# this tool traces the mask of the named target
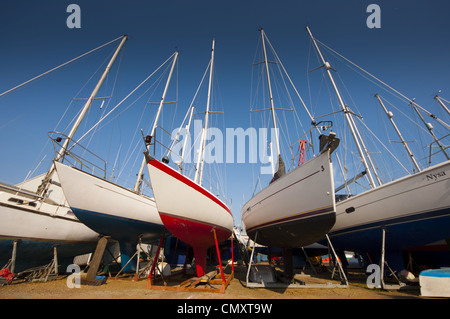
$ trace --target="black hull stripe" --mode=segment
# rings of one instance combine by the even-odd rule
[[[271,221],[254,226],[246,230],[247,232],[252,231],[258,228],[262,228],[274,225],[274,224],[278,224],[292,221],[319,215],[323,215],[328,214],[333,212],[334,214],[333,207],[331,206],[325,208],[305,213],[301,213],[291,216]]]

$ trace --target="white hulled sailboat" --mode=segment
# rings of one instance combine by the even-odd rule
[[[61,188],[60,181],[53,165],[47,173],[36,177],[18,185],[12,185],[0,184],[0,217],[2,221],[0,225],[0,259],[4,265],[11,256],[11,246],[16,242],[15,272],[47,263],[53,256],[53,246],[57,245],[59,263],[67,257],[70,264],[74,256],[92,252],[98,240],[99,234],[85,225],[76,217],[68,204]],[[110,42],[121,40],[107,67],[93,92],[91,101],[102,84],[109,70],[128,37],[124,36]],[[55,162],[61,161],[68,144],[64,144],[55,158]],[[78,128],[79,122],[75,122],[68,136],[73,136]],[[75,59],[62,65],[67,64]]]
[[[377,176],[374,164],[355,123],[355,115],[344,102],[332,75],[330,63],[326,61],[320,50],[318,45],[309,28],[306,28],[323,66],[326,76],[330,80],[341,110],[349,127],[364,169],[363,173],[348,181],[355,181],[358,177],[365,176],[369,183],[369,189],[356,194],[348,194],[340,197],[344,198],[336,203],[336,222],[330,232],[335,248],[342,250],[352,250],[375,255],[380,255],[382,244],[382,239],[385,233],[389,233],[386,246],[386,254],[391,261],[391,267],[397,270],[401,270],[403,266],[402,251],[411,248],[424,245],[450,236],[450,161],[445,148],[432,132],[431,126],[425,123],[427,128],[446,160],[425,169],[421,169],[395,123],[392,118],[393,114],[387,110],[378,94],[376,96],[406,151],[414,167],[414,172],[386,183],[382,183],[381,179]],[[352,62],[346,59],[354,67],[391,90],[393,89]],[[415,102],[394,90],[395,94],[406,100],[423,120]],[[439,121],[448,130],[450,126],[443,122]],[[345,183],[340,189],[347,188]]]
[[[126,270],[134,270],[134,261],[129,262],[129,258],[134,254],[138,243],[151,243],[157,241],[163,234],[165,229],[157,210],[155,200],[141,193],[140,188],[143,176],[142,172],[146,164],[143,157],[142,165],[134,189],[128,189],[98,176],[61,163],[55,163],[62,187],[69,203],[76,216],[84,223],[94,230],[103,235],[109,236],[119,241],[123,265],[128,264]],[[150,140],[154,137],[155,132],[178,55],[176,51],[167,61],[172,60],[170,71],[159,106],[150,136]]]
[[[220,243],[230,237],[234,226],[232,213],[226,204],[202,185],[203,169],[206,135],[210,110],[210,97],[212,81],[212,75],[214,64],[214,39],[213,41],[211,58],[209,67],[210,75],[209,81],[207,107],[205,115],[205,125],[202,132],[202,137],[196,173],[193,181],[168,165],[153,158],[146,152],[148,170],[158,210],[165,227],[176,237],[193,247],[196,264],[197,277],[204,275],[206,270],[206,257],[207,249],[215,244],[215,240]]]
[[[263,55],[269,94],[270,109],[275,135],[275,145],[278,152],[272,155],[273,160],[278,160],[278,169],[272,182],[255,195],[241,209],[243,225],[248,236],[256,243],[267,246],[288,249],[306,246],[324,238],[334,224],[336,212],[334,190],[333,171],[331,159],[331,154],[338,145],[339,141],[332,132],[329,136],[322,135],[320,154],[312,158],[289,172],[285,174],[283,161],[280,152],[277,121],[271,86],[269,67],[265,44],[267,37],[261,28],[261,38],[263,49]],[[273,63],[281,64],[279,60]]]

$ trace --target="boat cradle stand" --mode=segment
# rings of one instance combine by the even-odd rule
[[[136,282],[144,278],[145,278],[145,274],[149,267],[150,263],[148,263],[141,268],[140,266],[141,254],[144,250],[142,247],[142,239],[143,238],[139,237],[136,251],[133,255],[128,261],[119,271],[114,277],[110,277],[110,278],[115,280],[120,278],[123,277],[131,276],[129,275],[131,274],[123,274],[124,269],[125,269],[132,260],[136,257],[136,271],[134,275],[131,275],[132,277],[131,280]]]
[[[53,257],[49,263],[45,265],[32,268],[24,270],[16,274],[14,271],[15,270],[15,266],[17,250],[17,246],[20,240],[13,240],[12,256],[8,263],[2,269],[10,267],[10,273],[14,274],[14,278],[21,279],[25,281],[34,281],[43,282],[52,281],[57,279],[59,275],[58,270],[59,266],[58,261],[58,252],[57,254],[58,244],[53,245]],[[3,281],[0,281],[0,285],[4,283]],[[7,282],[8,284],[12,282],[13,281]]]
[[[200,277],[194,277],[187,279],[180,279],[179,277],[185,274],[186,260],[182,270],[172,271],[170,276],[164,278],[162,269],[159,272],[159,279],[156,275],[156,267],[158,267],[158,258],[160,249],[164,239],[164,235],[161,239],[154,259],[152,265],[148,279],[147,285],[147,289],[178,291],[225,293],[226,289],[234,277],[234,266],[233,243],[233,235],[231,238],[231,274],[225,274],[223,268],[215,229],[210,230],[213,232],[214,236],[216,251],[219,265],[215,270],[211,271]],[[179,285],[169,286],[166,280],[169,281],[175,281],[180,282]],[[157,286],[157,282],[161,281],[162,278],[163,284]]]
[[[348,288],[349,286],[348,281],[340,261],[329,238],[328,234],[325,235],[333,255],[335,263],[337,266],[340,277],[340,284],[334,284],[330,282],[322,284],[310,284],[294,279],[294,281],[276,281],[276,276],[270,268],[269,278],[264,273],[264,268],[258,270],[258,266],[254,266],[254,275],[260,280],[252,281],[250,279],[250,274],[252,270],[253,255],[258,233],[256,233],[254,242],[247,271],[246,282],[246,287],[251,288],[281,288],[285,289],[290,288],[296,289],[303,288]],[[336,266],[333,270],[332,277],[334,276]],[[308,260],[305,250],[303,249],[306,259]]]
[[[382,227],[382,240],[380,264],[380,275],[379,282],[374,285],[373,284],[373,288],[380,288],[386,290],[396,290],[419,289],[420,287],[413,281],[408,284],[400,280],[395,273],[390,267],[386,259],[386,235],[389,234],[389,230],[386,229],[386,227]],[[387,267],[391,275],[397,282],[397,284],[392,284],[386,283],[385,278],[386,280],[386,275],[385,266]]]

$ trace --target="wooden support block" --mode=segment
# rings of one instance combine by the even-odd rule
[[[106,237],[101,237],[98,242],[92,259],[90,264],[89,265],[89,269],[87,273],[86,280],[86,282],[95,282],[96,276],[105,250],[107,245],[108,239],[110,237],[104,236]]]
[[[200,282],[204,283],[208,283],[212,279],[218,274],[218,271],[216,270],[214,270],[204,275],[200,278]]]

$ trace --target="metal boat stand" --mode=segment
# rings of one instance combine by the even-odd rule
[[[214,235],[215,245],[219,265],[215,270],[211,271],[200,277],[192,277],[188,279],[177,278],[182,276],[186,273],[185,271],[186,261],[182,270],[172,271],[170,276],[164,277],[163,272],[159,271],[159,277],[158,279],[155,272],[158,262],[159,251],[163,241],[164,236],[160,242],[155,258],[154,258],[148,279],[147,285],[147,289],[165,290],[174,291],[208,292],[219,293],[225,293],[227,287],[234,277],[234,267],[233,244],[233,235],[231,238],[231,250],[232,254],[231,265],[232,269],[230,274],[225,274],[222,265],[219,248],[215,228],[210,231],[212,231]],[[173,286],[169,286],[169,281],[174,281],[179,282],[179,285]],[[162,278],[163,284],[161,285],[155,284]]]
[[[53,258],[50,263],[46,265],[25,270],[17,274],[17,278],[24,278],[25,281],[34,281],[45,282],[49,281],[56,280],[59,274],[58,271],[59,266],[58,263],[58,258],[57,249],[58,245],[53,245]]]
[[[143,276],[148,269],[150,264],[144,265],[144,267],[140,268],[140,253],[145,251],[142,247],[142,242],[141,237],[139,237],[136,251],[133,255],[128,261],[119,271],[113,278],[110,278],[115,280],[120,278],[121,275],[129,278],[130,274],[122,274],[124,270],[132,260],[136,257],[136,271],[134,275],[131,279],[133,281],[138,281],[143,278]]]
[[[335,262],[337,264],[341,282],[338,284],[334,284],[330,282],[322,284],[308,284],[303,281],[294,278],[293,281],[287,282],[278,280],[274,267],[270,266],[263,267],[255,265],[252,270],[253,257],[258,233],[256,233],[255,238],[248,266],[246,280],[246,287],[251,288],[284,288],[282,289],[291,288],[295,289],[302,288],[347,288],[349,287],[347,278],[345,274],[341,263],[327,234],[326,237],[330,248],[333,254]],[[251,273],[253,273],[254,281],[250,280]]]
[[[387,290],[398,290],[403,288],[407,286],[405,283],[401,282],[394,272],[389,266],[388,263],[385,258],[386,246],[386,233],[388,233],[387,229],[384,227],[382,227],[382,245],[381,249],[380,270],[380,278],[381,288]],[[385,283],[385,266],[388,268],[391,273],[398,283],[394,285]]]
[[[380,260],[379,265],[372,264],[379,267],[377,272],[376,270],[374,274],[375,274],[373,285],[369,288],[374,288],[386,290],[405,290],[410,289],[414,290],[419,288],[417,279],[411,281],[407,283],[401,281],[397,276],[394,271],[390,268],[386,259],[386,236],[389,232],[386,227],[382,227],[381,250]],[[393,278],[398,284],[387,284],[385,281],[386,274],[385,267],[387,267]]]

